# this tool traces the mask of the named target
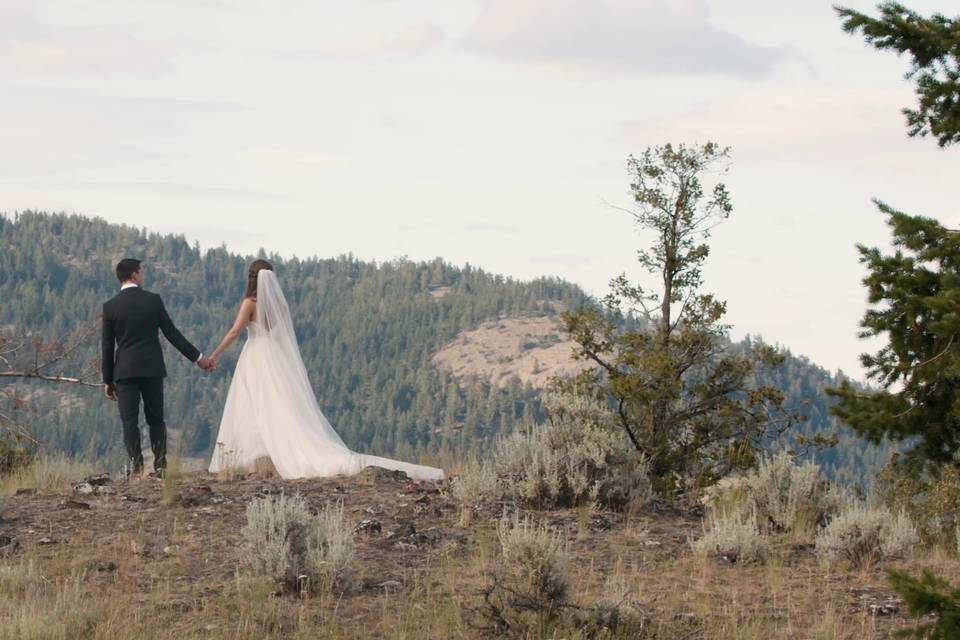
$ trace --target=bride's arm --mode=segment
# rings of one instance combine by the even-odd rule
[[[250,299],[244,299],[242,303],[236,319],[232,327],[226,334],[219,345],[210,356],[212,359],[216,360],[220,354],[230,347],[246,327],[249,321],[255,307],[255,302]]]

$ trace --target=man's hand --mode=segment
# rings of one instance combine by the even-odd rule
[[[116,386],[113,384],[104,384],[104,393],[106,398],[112,401],[117,401]]]
[[[216,365],[216,359],[204,356],[197,361],[197,365],[206,372],[210,372],[214,370]]]

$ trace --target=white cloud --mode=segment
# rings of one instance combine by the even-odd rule
[[[150,163],[168,164],[180,162],[196,150],[182,143],[213,122],[232,122],[231,118],[245,113],[244,108],[232,102],[174,98],[119,96],[97,90],[45,87],[0,83],[0,144],[5,152],[0,158],[0,171],[6,178],[34,178],[65,172],[68,176],[80,171],[111,170]]]
[[[419,54],[434,48],[444,41],[444,32],[431,22],[421,22],[410,25],[393,35],[375,34],[360,34],[347,39],[323,42],[314,48],[285,52],[285,55],[300,57],[343,59],[366,59],[379,57],[404,56]]]
[[[584,255],[576,255],[559,254],[555,255],[546,255],[534,256],[530,258],[530,262],[539,265],[559,266],[566,268],[580,268],[589,265],[594,262],[597,258]]]
[[[465,42],[467,47],[505,57],[598,69],[613,69],[649,74],[719,74],[753,78],[765,75],[780,61],[800,56],[786,46],[765,46],[749,42],[735,34],[712,26],[705,0],[486,0],[482,12]]]
[[[124,192],[141,193],[221,200],[225,199],[263,201],[286,201],[291,199],[283,194],[226,186],[215,186],[178,182],[156,181],[131,181],[115,180],[113,181],[77,181],[58,183],[49,183],[54,187],[69,190],[97,191],[107,193]]]
[[[85,27],[52,25],[39,19],[29,3],[3,2],[0,6],[0,70],[8,73],[28,75],[59,75],[113,72],[130,73],[156,73],[168,70],[178,52],[187,46],[185,41],[163,41],[135,36],[130,25]]]
[[[616,127],[614,135],[617,141],[626,140],[643,147],[673,141],[700,142],[711,140],[733,147],[735,161],[831,164],[851,167],[863,164],[888,166],[914,160],[904,151],[927,152],[925,147],[907,139],[900,108],[913,100],[908,90],[821,87],[797,89],[766,89],[740,93],[729,100],[708,104],[699,108],[622,124]]]
[[[328,167],[342,165],[345,160],[341,157],[333,154],[318,152],[275,149],[271,150],[257,150],[246,153],[256,164],[267,167],[287,169],[306,169],[318,167]]]
[[[463,229],[468,232],[476,232],[500,234],[516,235],[521,232],[517,227],[506,225],[474,221],[469,221],[463,225]]]

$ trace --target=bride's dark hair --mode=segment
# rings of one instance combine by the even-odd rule
[[[273,271],[273,267],[271,263],[262,259],[258,259],[251,264],[248,273],[248,277],[245,295],[246,298],[256,298],[257,292],[257,281],[259,272],[264,269]]]

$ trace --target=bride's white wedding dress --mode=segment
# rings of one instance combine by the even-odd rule
[[[308,379],[299,349],[288,307],[275,273],[268,269],[258,272],[256,319],[248,324],[248,338],[240,354],[226,400],[213,456],[208,470],[214,473],[226,468],[250,468],[259,457],[268,457],[282,478],[322,477],[357,473],[369,465],[402,471],[415,480],[437,480],[445,478],[443,470],[354,452],[347,447],[322,413]]]

